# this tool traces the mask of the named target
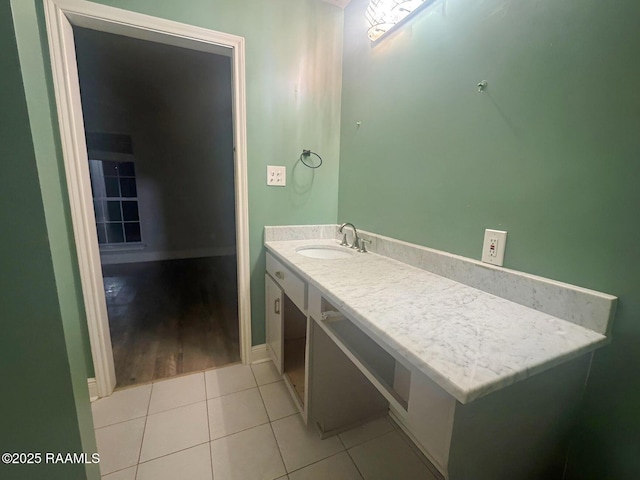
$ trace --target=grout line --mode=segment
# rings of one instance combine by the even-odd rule
[[[280,457],[283,467],[286,473],[282,476],[287,476],[287,478],[289,473],[286,463],[285,464],[280,444],[273,428],[272,422],[269,422],[269,425],[278,450],[278,453]]]
[[[272,419],[274,420],[269,419],[269,423],[274,422],[276,422],[292,416],[301,414],[301,413],[297,411],[292,413],[276,419]],[[268,417],[268,413],[267,411],[267,415]]]
[[[147,420],[148,422],[149,411],[151,400],[151,398],[153,394],[153,384],[152,384],[147,406],[147,413],[145,417],[145,422],[144,424],[142,436],[138,458],[136,465],[136,477],[137,475],[137,465],[139,465],[141,456],[142,448],[144,444],[146,430]]]
[[[253,369],[252,365],[257,365],[269,363],[273,363],[271,359],[267,359],[265,360],[260,362],[256,364],[250,364],[251,369],[254,376],[254,378],[258,387],[271,384],[273,383],[277,383],[279,381],[283,381],[283,377],[282,376],[278,377],[277,376],[275,380],[268,381],[262,384],[259,384],[258,381],[257,377]],[[275,364],[274,367],[275,369]]]
[[[258,380],[252,366],[249,363],[249,367],[250,369],[255,382],[258,387],[261,386],[258,384]]]
[[[208,398],[207,399],[207,400],[211,400],[222,397],[230,395],[244,391],[254,388],[258,388],[258,386],[256,385],[252,385],[254,386],[244,388],[244,387],[236,391],[225,393],[214,397]]]
[[[202,402],[202,400],[164,410],[150,414],[151,399],[154,392],[154,381],[150,385],[151,387],[148,398],[146,412],[145,416],[140,416],[98,428],[104,428],[121,423],[144,418],[145,420],[137,463],[119,470],[118,471],[124,470],[136,466],[135,476],[137,477],[140,464],[146,463],[177,453],[202,445],[206,443],[209,445],[210,469],[213,477],[213,458],[211,452],[211,443],[216,440],[240,433],[253,428],[264,425],[269,424],[285,471],[287,471],[283,456],[272,425],[272,421],[269,418],[265,402],[259,387],[255,378],[255,374],[252,369],[253,377],[257,385],[208,399],[208,396],[206,379],[204,371],[200,372],[203,376],[205,395],[205,406],[207,415],[208,439],[207,441],[178,450],[141,462],[140,463],[142,448],[144,443],[147,425],[149,416],[156,415],[180,408],[191,406]],[[257,389],[267,416],[267,421],[263,423],[246,428],[236,432],[230,433],[215,439],[211,438],[210,422],[208,404],[209,400],[213,400],[252,389],[253,388]],[[281,420],[301,413],[296,412],[273,421]],[[263,385],[267,385],[281,381],[281,379],[276,380]],[[160,380],[163,381],[170,381],[171,379]]]
[[[348,455],[362,479],[364,479],[365,478],[363,473],[360,469],[354,458],[352,456],[349,450],[346,450],[347,455]]]
[[[339,434],[334,435],[338,438],[343,447],[343,450],[346,451],[347,449],[345,444],[343,440]]]
[[[208,400],[206,376],[204,372],[202,372],[204,384],[205,394],[205,406],[207,418],[207,426],[208,440],[209,438],[208,445],[209,454],[210,460],[209,464],[210,466],[211,476],[212,480],[214,478],[213,467],[212,443],[211,434],[211,427],[209,415],[209,405]]]
[[[209,400],[213,400],[219,398],[231,395],[254,388],[260,388],[257,384],[250,387],[244,388],[241,389],[236,391],[227,393],[213,397],[209,398],[206,398],[207,402]],[[206,388],[205,391],[205,396],[207,396],[206,392]]]
[[[412,452],[417,458],[427,469],[436,480],[443,479],[442,475],[434,465],[430,461],[420,450],[418,446],[411,440],[401,428],[397,429],[397,433],[400,438],[409,448]]]
[[[218,366],[209,367],[205,369],[197,369],[189,372],[185,372],[165,377],[156,378],[123,386],[116,386],[113,393],[116,393],[140,387],[149,386],[158,383],[167,382],[172,380],[202,373],[206,374],[207,372],[220,370],[225,368],[244,364],[242,364],[240,360]],[[100,397],[95,401],[105,398],[109,398],[107,397]]]
[[[146,464],[159,459],[194,448],[198,447],[205,444],[210,444],[210,441],[204,441],[206,442],[202,442],[183,448],[178,449],[180,450],[173,451],[138,463],[137,466]],[[128,468],[132,468],[130,467],[125,467]]]
[[[208,401],[208,397],[207,386],[206,377],[203,372],[204,389],[205,391],[205,401]],[[208,408],[207,410],[207,418],[208,416]]]
[[[211,479],[215,478],[214,477],[213,468],[213,461],[212,448],[211,441],[210,441],[208,442],[207,443],[207,447],[209,458],[209,463],[211,475]]]
[[[114,474],[136,467],[136,473],[137,471],[137,464],[133,465],[132,465],[120,468],[119,469],[108,473],[103,475],[102,473],[100,476],[101,479],[105,477],[106,476]]]
[[[157,411],[157,412],[150,413],[146,416],[153,416],[168,412],[177,409],[182,408],[204,402],[206,402],[206,399],[202,400],[201,398],[201,400],[191,401],[182,405],[178,405],[173,407]]]
[[[258,390],[264,409],[267,414],[268,422],[272,434],[282,463],[282,465],[285,471],[285,475],[288,479],[288,470],[282,454],[281,448],[274,430],[273,427],[272,422],[269,418],[269,415],[262,393],[258,387]],[[251,368],[251,370],[255,380],[255,374]],[[284,477],[282,476],[277,478]],[[257,384],[257,379],[256,382]]]
[[[341,434],[336,434],[342,444],[344,448],[344,450],[343,450],[348,456],[361,478],[362,479],[364,479],[364,475],[360,470],[354,459],[351,455],[348,448],[347,448],[345,443],[340,435]],[[352,449],[355,445],[351,447]]]
[[[126,419],[128,420],[123,420],[112,423],[99,427],[94,428],[94,431],[102,430],[103,429],[117,425],[128,422],[133,420],[137,420],[143,418],[144,418],[148,415],[141,415]]]
[[[279,382],[271,383],[259,386],[258,389],[263,401],[263,405],[265,406],[265,410],[270,422],[280,420],[291,416],[297,414],[302,414],[298,410],[298,408],[292,400],[291,402],[294,408],[293,412],[282,416],[278,418],[271,418],[271,415],[266,405],[265,397],[262,390],[262,387],[266,387],[268,385],[273,385]],[[285,393],[288,399],[290,398],[290,394],[286,387],[283,380],[281,380],[283,384],[282,386],[285,390]]]
[[[204,400],[200,400],[186,404],[177,406],[164,410],[163,410],[156,412],[147,414],[147,417],[160,415],[175,410],[193,406],[198,404],[201,403],[205,403],[205,405],[207,401],[206,399]]]
[[[95,415],[93,411],[93,406],[92,408],[92,418],[94,421],[94,431],[114,425],[126,422],[132,420],[141,418],[147,415],[145,414],[137,415],[133,417],[107,424],[108,425],[103,425],[99,427],[95,427]],[[107,397],[100,398],[94,402],[91,402],[94,404],[103,403],[105,402],[110,403],[108,399],[113,398],[113,396],[116,392],[114,392],[111,396]],[[149,401],[151,394],[149,391]],[[146,387],[146,385],[142,386],[139,387]]]
[[[265,382],[266,383],[258,384],[259,388],[260,387],[273,384],[274,383],[281,382],[279,381],[284,381],[283,378],[279,378],[274,380]]]
[[[332,458],[342,454],[345,453],[349,453],[344,450],[343,450],[336,453],[332,454],[327,457],[314,461],[306,465],[288,472],[287,475],[293,473],[297,472],[311,466]],[[350,461],[351,460],[359,474],[360,474],[362,478],[364,478],[357,467],[357,466],[349,454]]]
[[[210,440],[210,442],[214,442],[234,435],[245,432],[254,428],[265,425],[271,422],[268,421],[263,423],[262,423],[245,428],[236,432],[230,433],[227,434],[217,438]]]

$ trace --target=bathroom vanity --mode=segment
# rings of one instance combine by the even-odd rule
[[[562,478],[568,437],[586,383],[592,352],[607,343],[616,297],[514,271],[364,232],[371,252],[362,254],[339,244],[335,225],[295,227],[265,227],[267,349],[300,409],[304,421],[313,426],[322,437],[332,435],[382,415],[390,414],[446,479]]]

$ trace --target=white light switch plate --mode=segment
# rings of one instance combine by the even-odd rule
[[[499,266],[503,265],[506,242],[507,232],[498,230],[486,229],[484,236],[482,255],[481,259],[483,262]]]
[[[267,185],[270,186],[282,186],[282,187],[286,185],[286,167],[282,166],[267,166]]]

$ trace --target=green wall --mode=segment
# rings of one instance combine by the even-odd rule
[[[264,306],[262,229],[264,225],[354,222],[358,227],[478,259],[484,228],[504,228],[510,233],[504,266],[615,294],[620,298],[611,345],[597,352],[585,398],[583,417],[572,448],[568,470],[570,478],[633,478],[639,476],[640,380],[636,371],[640,361],[640,284],[638,277],[640,230],[636,212],[639,203],[640,97],[637,92],[640,3],[628,0],[608,4],[592,0],[485,2],[438,1],[373,48],[367,40],[363,18],[365,0],[353,0],[344,15],[344,58],[341,66],[343,17],[340,9],[316,0],[192,0],[188,1],[102,0],[104,4],[246,37],[250,238],[252,285],[253,344],[264,342]],[[5,0],[0,3],[0,34],[3,106],[0,149],[3,162],[1,224],[18,234],[0,236],[2,316],[6,333],[0,338],[9,394],[3,396],[3,410],[16,413],[2,418],[4,449],[90,449],[92,427],[86,389],[88,350],[53,102],[41,4],[36,0],[14,0],[14,24]],[[288,187],[266,188],[265,171],[267,164],[288,166]],[[310,148],[325,157],[324,167],[312,172],[295,164],[302,148]],[[487,92],[478,95],[476,83],[488,80]],[[75,478],[80,469],[68,469],[63,478]]]
[[[263,225],[331,223],[336,221],[339,142],[342,20],[342,9],[317,0],[282,0],[267,2],[256,0],[193,0],[189,2],[134,0],[104,0],[97,3],[242,36],[246,39],[247,119],[252,325],[252,341],[254,345],[264,343],[264,266]],[[286,188],[266,188],[266,165],[284,165],[288,167]],[[321,169],[313,171],[296,164],[302,148],[309,148],[323,155],[325,162]],[[41,74],[42,67],[51,76],[47,49],[43,60],[22,67],[26,82]],[[63,171],[50,172],[42,186],[56,190],[65,185]],[[45,121],[56,131],[54,139],[38,137],[50,150],[59,141],[54,119],[47,117]],[[59,154],[57,159],[51,156],[42,162],[51,167],[60,161]],[[36,44],[43,40],[31,31],[31,37],[24,40]],[[22,1],[32,11],[37,0]],[[44,16],[38,7],[37,20],[42,25]],[[81,303],[80,293],[73,285],[75,298]],[[88,348],[85,353],[87,364],[92,365]],[[64,204],[67,215],[66,200],[61,199],[59,204]],[[60,245],[56,240],[52,246],[56,249]],[[48,102],[53,102],[50,88]],[[86,330],[82,334],[87,346]]]
[[[265,261],[263,245],[263,226],[268,225],[335,223],[337,215],[342,29],[342,9],[317,0],[192,0],[188,2],[136,0],[100,0],[102,4],[241,36],[246,39],[246,70],[249,204],[251,272],[252,340],[253,345],[264,343],[264,281]],[[287,167],[287,187],[266,187],[266,165],[283,165]],[[323,167],[313,172],[296,164],[303,148],[308,148],[321,154],[325,160]]]
[[[14,9],[15,29],[9,2],[4,0],[0,4],[0,92],[2,99],[0,114],[0,158],[3,164],[0,179],[0,266],[0,316],[3,331],[0,336],[1,366],[4,387],[0,400],[0,452],[27,452],[94,453],[96,449],[86,381],[87,374],[77,312],[78,305],[72,285],[65,285],[60,270],[73,268],[69,262],[63,267],[59,262],[68,243],[54,246],[53,241],[69,233],[50,224],[52,211],[46,204],[52,192],[41,187],[49,173],[41,168],[37,155],[44,153],[33,139],[39,128],[25,97],[25,89],[33,87],[20,74],[21,63],[27,60],[16,39],[18,32],[34,26],[23,22],[21,6]],[[30,479],[39,478],[62,479],[100,478],[97,467],[46,464],[44,460],[38,465],[0,465],[0,479]],[[61,290],[71,289],[71,296]]]
[[[3,451],[95,452],[95,443],[86,380],[93,373],[73,238],[54,99],[42,2],[38,0],[0,0],[0,30],[2,95],[0,153],[3,160],[0,213],[2,231],[16,231],[15,236],[0,236],[1,282],[0,305],[6,333],[0,338],[7,391],[1,400],[4,413],[1,430]],[[104,4],[243,36],[246,40],[248,165],[253,344],[264,343],[264,274],[263,225],[336,222],[337,213],[337,187],[339,146],[342,10],[316,0],[243,1],[215,0],[183,2],[155,1],[103,1]],[[19,468],[9,471],[0,466],[0,478],[17,478],[96,478],[98,468],[79,466]],[[267,164],[288,166],[287,188],[267,188],[265,184]],[[326,163],[315,172],[295,164],[303,148],[309,148],[322,154]]]
[[[502,1],[469,2],[460,0],[437,1],[373,47],[367,39],[363,18],[367,0],[352,0],[345,13],[338,221],[351,221],[361,228],[479,260],[484,228],[500,228],[509,232],[504,266],[617,295],[620,299],[613,330],[613,343],[596,353],[581,422],[572,447],[568,471],[570,479],[640,478],[640,376],[636,375],[640,361],[640,276],[640,224],[637,211],[640,204],[640,97],[638,93],[640,29],[640,3],[630,0],[609,3],[585,0]],[[478,93],[476,85],[484,79],[489,83],[485,93]]]

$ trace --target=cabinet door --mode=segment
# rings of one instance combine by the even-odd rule
[[[267,350],[279,373],[283,374],[283,292],[276,282],[267,273],[265,276],[265,291],[266,303],[265,310],[266,332],[266,340]]]

